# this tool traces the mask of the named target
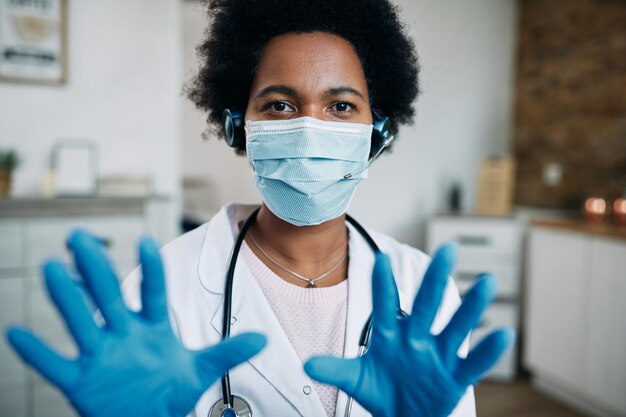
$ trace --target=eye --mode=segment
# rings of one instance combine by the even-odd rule
[[[354,107],[352,104],[345,102],[340,102],[339,103],[335,103],[332,107],[333,111],[341,113],[346,112],[347,112],[354,109]]]
[[[269,103],[266,107],[269,111],[270,110],[277,112],[284,112],[293,111],[293,107],[287,103],[283,101],[274,101]]]

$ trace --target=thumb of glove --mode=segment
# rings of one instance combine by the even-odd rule
[[[350,396],[354,396],[360,385],[361,371],[361,363],[359,359],[345,359],[327,356],[319,356],[309,359],[304,365],[304,370],[309,376],[318,381],[326,384],[333,385],[345,392]]]
[[[207,388],[212,384],[226,372],[232,368],[246,361],[255,355],[263,349],[267,342],[266,337],[258,333],[246,333],[228,339],[204,350],[197,352],[195,359],[195,367],[200,378],[203,389]]]

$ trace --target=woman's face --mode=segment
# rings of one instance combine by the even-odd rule
[[[363,69],[355,50],[349,42],[339,36],[322,32],[292,33],[278,36],[269,41],[261,55],[251,89],[249,100],[245,115],[245,120],[280,120],[307,116],[327,121],[355,122],[367,124],[372,123],[367,85]]]

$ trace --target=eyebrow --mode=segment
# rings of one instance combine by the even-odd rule
[[[269,94],[274,93],[278,93],[293,97],[297,97],[298,95],[296,91],[292,88],[285,85],[272,85],[267,87],[262,90],[256,95],[255,99],[259,99]]]
[[[352,94],[357,96],[364,100],[366,100],[363,94],[362,94],[357,90],[351,87],[343,86],[339,86],[341,87],[337,87],[329,88],[324,94],[324,96],[335,96],[343,94]]]
[[[271,85],[261,90],[255,97],[257,100],[266,96],[272,93],[277,93],[286,95],[292,97],[297,97],[298,94],[294,88],[284,85]],[[322,95],[326,97],[331,97],[343,94],[350,94],[355,95],[359,97],[364,100],[366,100],[363,94],[357,90],[351,87],[345,86],[341,86],[337,87],[332,87],[326,90]]]

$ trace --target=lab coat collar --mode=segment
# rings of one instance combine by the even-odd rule
[[[200,257],[198,264],[198,276],[203,287],[210,292],[214,294],[224,294],[225,275],[227,270],[235,241],[233,230],[230,222],[230,218],[246,219],[258,206],[252,205],[228,204],[221,209],[211,220],[208,224],[207,230],[201,246]],[[221,276],[215,276],[216,271],[224,271]]]
[[[349,256],[350,260],[348,274],[348,305],[344,351],[344,357],[352,358],[357,357],[360,335],[371,313],[372,307],[372,294],[371,279],[375,256],[373,250],[356,229],[349,224]],[[336,417],[343,417],[347,403],[347,395],[341,390],[337,398]],[[352,411],[352,417],[369,416],[370,414],[366,412],[355,402]]]

